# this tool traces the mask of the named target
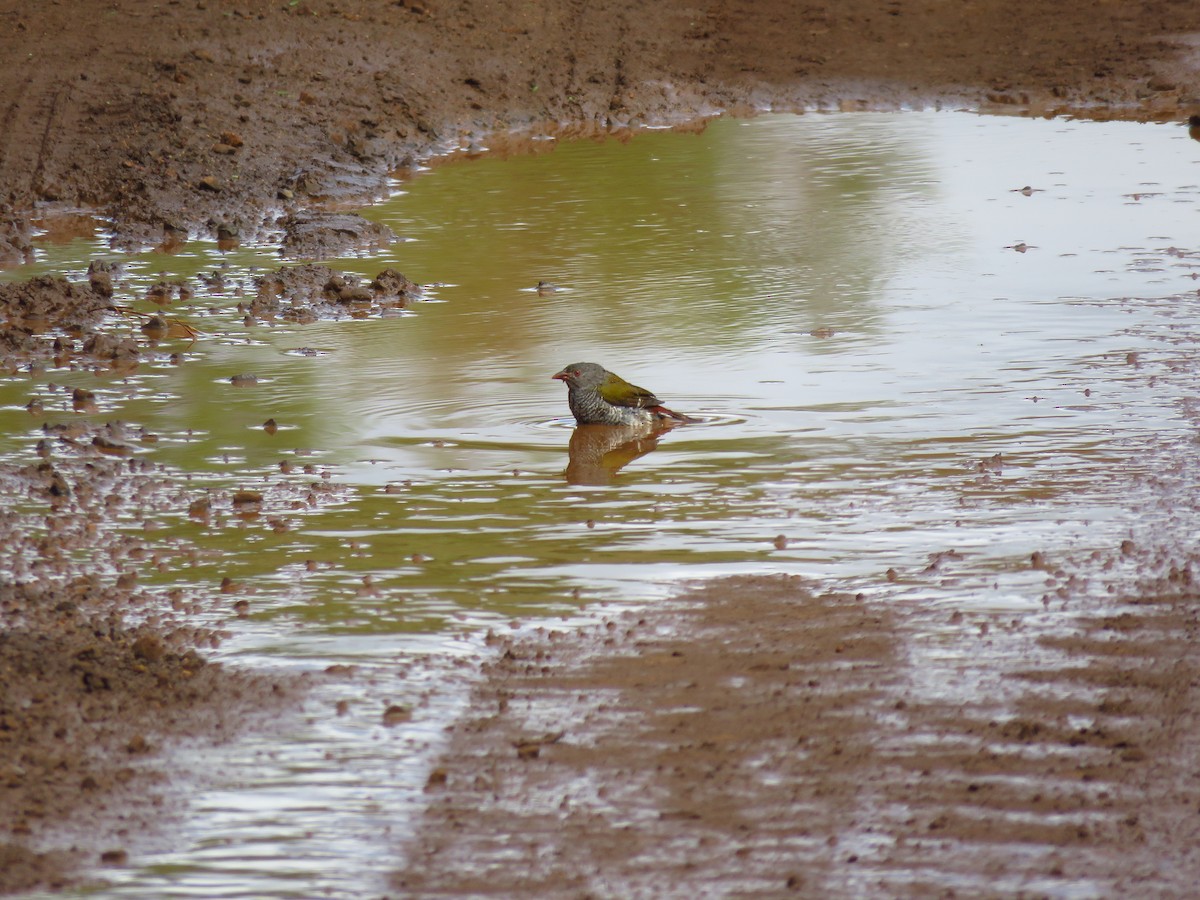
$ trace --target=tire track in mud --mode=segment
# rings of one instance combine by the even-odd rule
[[[393,884],[405,897],[459,894],[631,897],[760,895],[852,896],[1184,895],[1200,862],[1194,726],[1198,717],[1198,616],[1190,584],[1176,578],[1173,589],[1124,596],[1093,612],[1048,613],[1022,622],[989,616],[935,621],[927,611],[865,602],[850,595],[813,595],[796,579],[770,578],[716,582],[658,609],[611,619],[592,631],[497,641],[498,660],[487,667],[469,718],[459,722],[428,790],[429,803]]]
[[[585,894],[604,897],[717,896],[798,889],[822,881],[838,850],[828,842],[864,820],[862,770],[875,767],[871,720],[885,715],[895,637],[890,617],[847,595],[812,595],[794,577],[763,577],[705,587],[652,614],[615,617],[588,632],[498,643],[499,655],[473,705],[477,716],[456,726],[450,752],[430,783],[430,805],[394,886],[409,897],[478,892],[503,896]]]
[[[15,129],[14,124],[22,102],[34,78],[30,75],[25,77],[17,87],[3,115],[0,119],[0,176],[6,184],[12,185],[13,181],[8,172],[8,160],[11,149],[15,142]],[[12,187],[9,187],[10,196],[14,196]]]
[[[30,178],[30,189],[35,195],[42,196],[46,190],[45,176],[47,159],[49,154],[56,127],[59,123],[65,98],[69,98],[71,92],[70,85],[62,80],[58,80],[53,88],[50,97],[35,162]]]
[[[1179,821],[1165,828],[1147,818],[1146,798],[1189,768],[1184,747],[1173,733],[1196,698],[1191,687],[1197,673],[1194,645],[1181,637],[1194,629],[1194,614],[1176,597],[1117,603],[1118,613],[1035,617],[1041,621],[987,618],[948,627],[927,620],[908,643],[933,645],[943,661],[918,660],[927,687],[906,690],[893,728],[883,730],[879,750],[879,807],[870,833],[858,832],[849,839],[866,847],[855,868],[842,871],[837,888],[899,896],[941,896],[958,890],[972,896],[1011,896],[1031,891],[1057,895],[1121,895],[1120,885],[1133,876],[1150,892],[1176,889],[1196,864],[1164,865],[1166,847],[1186,848],[1177,838]],[[1156,808],[1194,819],[1196,791],[1165,798]],[[946,683],[942,701],[929,682]]]
[[[0,118],[0,190],[9,210],[0,215],[0,262],[6,264],[27,262],[33,255],[33,230],[28,210],[47,196],[46,168],[56,125],[61,123],[60,114],[65,92],[69,94],[69,85],[63,80],[50,78],[35,70],[20,80]],[[16,213],[15,209],[24,209],[25,213]]]
[[[0,119],[0,180],[12,206],[28,214],[39,200],[72,199],[58,196],[67,187],[54,179],[73,165],[80,170],[78,139],[80,94],[94,91],[108,97],[109,89],[91,77],[101,47],[95,35],[84,31],[73,35],[78,20],[87,20],[87,14],[78,11],[47,9],[34,18],[28,9],[18,12],[8,24],[8,31],[0,41],[0,53],[22,60],[19,77],[6,93],[7,104]],[[75,39],[67,55],[57,43]]]
[[[0,182],[5,184],[8,193],[16,204],[30,204],[40,196],[54,127],[59,116],[62,97],[67,86],[62,79],[48,79],[43,75],[32,74],[24,79],[0,121]]]

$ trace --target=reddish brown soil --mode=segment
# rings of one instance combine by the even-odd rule
[[[430,786],[431,807],[396,883],[406,892],[589,893],[615,896],[799,891],[810,894],[1050,893],[1088,880],[1117,895],[1186,895],[1196,870],[1196,656],[1191,584],[1181,577],[1140,597],[1145,614],[1122,619],[1098,610],[1062,640],[1063,666],[1025,674],[1011,655],[996,709],[908,705],[896,650],[917,619],[883,615],[853,597],[814,596],[793,583],[718,584],[658,611],[644,623],[619,621],[595,634],[505,644]],[[681,3],[484,0],[117,0],[101,5],[51,0],[0,8],[0,257],[24,259],[35,228],[70,222],[80,206],[108,217],[116,246],[176,244],[197,232],[227,238],[283,233],[296,256],[315,256],[346,241],[387,241],[359,219],[330,221],[316,203],[376,195],[390,172],[479,139],[520,153],[525,130],[620,131],[722,111],[952,104],[1136,118],[1185,118],[1200,102],[1195,49],[1200,6],[1189,2],[944,3],[933,0]],[[140,549],[108,527],[124,503],[195,502],[169,474],[130,465],[120,445],[146,436],[85,432],[48,435],[47,455],[1,472],[0,536],[14,576],[0,588],[0,891],[64,883],[77,865],[120,860],[134,808],[149,816],[159,749],[181,735],[219,736],[247,711],[278,704],[279,684],[206,665],[188,646],[218,638],[187,625],[187,608],[208,602],[142,593],[119,562]],[[63,356],[104,368],[137,365],[143,350],[91,330],[112,292],[101,270],[84,287],[53,280],[4,290],[0,349],[9,368]],[[354,299],[322,273],[306,303],[392,302],[386,289]],[[83,547],[117,564],[83,574],[69,551]],[[1087,702],[1056,700],[1055,684],[1091,685]]]
[[[5,238],[12,256],[28,246],[30,219],[82,205],[96,207],[112,219],[117,244],[157,244],[191,230],[214,234],[221,225],[253,235],[275,207],[303,207],[315,197],[370,194],[381,189],[385,175],[420,157],[458,147],[484,133],[561,126],[612,129],[642,122],[678,121],[718,109],[920,105],[938,102],[1029,104],[1041,109],[1085,108],[1098,115],[1173,116],[1200,97],[1192,82],[1190,32],[1200,31],[1200,9],[1190,2],[1013,4],[992,0],[960,5],[924,0],[813,2],[520,2],[516,0],[298,0],[117,0],[101,8],[61,0],[0,10],[0,178]]]
[[[871,605],[849,595],[814,595],[796,578],[718,581],[649,612],[615,617],[583,633],[543,632],[533,639],[497,640],[499,653],[426,789],[430,803],[393,884],[399,896],[905,896],[1187,896],[1200,859],[1195,730],[1199,715],[1196,593],[1187,585],[1135,600],[1139,612],[1115,616],[1083,612],[1058,638],[1035,637],[1017,622],[933,620],[918,610]],[[968,701],[913,696],[911,652],[931,646],[964,656],[939,676],[991,685]]]

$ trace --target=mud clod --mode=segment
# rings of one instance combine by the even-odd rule
[[[346,254],[356,250],[380,249],[391,244],[397,238],[390,228],[353,214],[306,213],[290,215],[281,220],[283,235],[280,251],[284,257],[318,260]]]

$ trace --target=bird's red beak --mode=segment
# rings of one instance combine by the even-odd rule
[[[553,380],[566,380],[566,373],[561,371],[551,376]]]

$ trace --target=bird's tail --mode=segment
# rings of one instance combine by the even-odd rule
[[[661,419],[670,419],[682,423],[697,423],[702,421],[701,419],[676,412],[661,405],[646,408]]]

